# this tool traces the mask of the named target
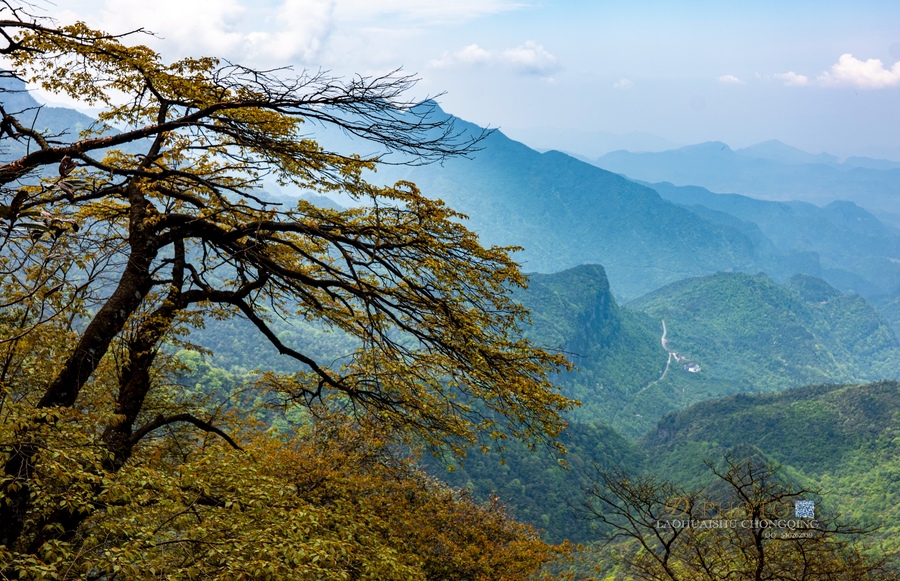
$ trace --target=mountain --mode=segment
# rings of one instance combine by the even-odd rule
[[[539,151],[552,150],[572,152],[573,157],[583,157],[592,159],[610,152],[618,150],[641,151],[664,151],[679,147],[681,145],[651,133],[634,131],[620,134],[607,131],[586,131],[575,129],[543,128],[516,128],[503,131],[512,138],[522,142]]]
[[[710,485],[714,480],[704,461],[719,462],[726,454],[736,460],[754,458],[781,466],[782,477],[817,492],[814,496],[819,514],[841,514],[865,525],[882,527],[873,535],[896,548],[900,534],[900,457],[898,450],[897,420],[900,416],[900,385],[893,380],[857,385],[811,385],[768,394],[741,394],[700,402],[684,410],[663,416],[637,443],[625,439],[614,429],[600,424],[572,423],[562,439],[568,449],[563,468],[556,453],[543,447],[532,449],[512,442],[502,454],[471,451],[467,457],[446,463],[429,457],[423,461],[431,473],[453,485],[470,490],[479,499],[497,499],[509,507],[515,517],[543,529],[547,540],[585,542],[597,539],[599,533],[579,513],[585,490],[596,477],[596,470],[650,473],[689,489]]]
[[[14,78],[0,75],[0,102],[8,113],[22,113],[18,118],[22,123],[43,133],[67,142],[76,141],[80,132],[94,125],[95,119],[69,108],[42,106],[28,93],[24,82]],[[0,159],[15,159],[27,153],[28,146],[6,139],[0,152]],[[36,147],[33,143],[31,147],[33,151]]]
[[[569,416],[573,421],[608,424],[627,437],[637,439],[666,414],[705,400],[734,394],[776,391],[812,383],[863,381],[897,377],[900,372],[900,348],[890,327],[872,306],[858,295],[844,294],[820,279],[797,275],[781,286],[765,275],[726,273],[678,281],[624,306],[615,301],[604,269],[597,265],[583,265],[556,274],[531,274],[529,288],[515,292],[514,298],[531,311],[532,325],[524,330],[527,337],[541,347],[566,354],[576,369],[558,374],[553,378],[564,394],[583,402]],[[192,334],[192,340],[216,352],[216,365],[236,374],[254,368],[290,370],[292,365],[265,343],[246,344],[246,321],[212,321]],[[350,352],[356,345],[343,336],[302,320],[277,323],[277,334],[290,344],[326,361]],[[678,358],[669,357],[661,342],[663,326],[665,320],[668,347]]]
[[[785,241],[796,229],[704,200],[689,199],[657,185],[664,195],[556,151],[539,153],[494,131],[480,145],[470,159],[455,158],[427,166],[385,166],[369,177],[387,184],[404,178],[416,182],[427,195],[444,199],[451,207],[469,215],[468,226],[480,234],[484,243],[525,248],[515,255],[527,272],[553,272],[587,263],[604,263],[618,297],[630,299],[682,278],[700,276],[719,271],[767,272],[782,281],[797,272],[823,277],[842,290],[859,292],[867,296],[889,293],[900,287],[900,262],[896,262],[896,237],[883,233],[883,226],[859,209],[847,215],[841,236],[833,236],[820,219],[809,221],[806,230]],[[49,122],[48,129],[59,133],[64,127],[85,128],[92,120],[71,110],[43,108],[37,119]],[[342,151],[364,151],[371,146],[324,127],[315,134],[326,146]],[[481,135],[483,129],[447,114],[429,102],[431,120],[450,120],[462,138]],[[7,79],[9,92],[2,95],[11,105],[23,108],[37,106],[21,85]],[[756,155],[810,155],[774,142],[752,148]],[[738,156],[723,144],[716,143],[677,150],[683,152],[696,150]],[[834,207],[828,220],[836,221],[844,207]],[[275,184],[266,184],[273,192],[300,195],[304,192],[280,192]],[[339,203],[350,205],[360,202],[340,199]],[[775,163],[756,158],[759,163]]]
[[[667,323],[669,345],[683,357],[699,365],[719,392],[686,394],[685,404],[737,392],[773,391],[813,383],[860,381],[897,377],[900,370],[900,347],[891,329],[870,304],[858,295],[844,295],[820,279],[798,275],[782,287],[763,274],[720,273],[712,276],[681,281],[658,290],[629,304],[629,308],[642,311]]]
[[[751,146],[736,150],[737,154],[749,157],[769,160],[789,164],[838,164],[838,157],[826,153],[812,154],[785,144],[777,140],[770,140]]]
[[[838,201],[821,207],[805,202],[780,202],[759,200],[736,194],[718,194],[697,186],[675,186],[670,183],[648,184],[665,199],[683,206],[708,220],[739,230],[755,242],[767,273],[778,278],[786,278],[795,273],[803,273],[822,278],[845,292],[857,292],[868,297],[891,293],[900,287],[900,230],[886,225],[869,212],[852,202]]]
[[[900,286],[900,230],[885,225],[858,204],[837,200],[823,209],[805,202],[772,202],[734,195],[718,195],[702,188],[655,183],[645,184],[688,213],[678,213],[651,194],[607,172],[597,172],[585,164],[557,151],[539,153],[494,131],[470,159],[450,159],[441,166],[385,169],[375,176],[385,181],[408,179],[417,183],[428,196],[438,197],[469,216],[468,225],[489,244],[524,246],[518,257],[527,271],[552,272],[585,263],[604,264],[617,296],[628,299],[678,279],[721,271],[765,272],[782,281],[799,272],[823,278],[845,292],[857,292],[869,297],[892,292]],[[663,153],[622,155],[667,157],[674,167],[726,177],[738,170],[750,179],[768,166],[789,182],[811,168],[823,168],[843,178],[856,171],[888,175],[882,170],[844,169],[828,154],[813,155],[773,141],[735,152],[719,141]],[[436,110],[435,114],[452,120],[463,133],[474,134],[481,129]]]
[[[769,143],[737,151],[720,142],[709,142],[664,152],[650,153],[612,152],[597,159],[596,166],[639,180],[650,182],[670,182],[676,185],[690,185],[701,186],[719,192],[733,192],[755,197],[774,200],[797,200],[823,204],[838,200],[850,200],[870,210],[893,213],[897,211],[900,188],[900,169],[892,164],[864,163],[858,161],[848,164],[835,164],[830,156],[817,157],[786,146]]]
[[[765,458],[782,465],[783,471],[794,479],[819,490],[824,511],[843,515],[882,527],[876,534],[896,546],[900,533],[900,450],[898,446],[897,421],[900,416],[900,384],[892,380],[862,385],[816,385],[771,394],[741,395],[699,403],[684,411],[666,416],[639,444],[647,455],[646,466],[661,476],[685,483],[700,484],[708,472],[703,465],[703,459],[717,460],[724,454],[749,445]]]
[[[604,269],[597,265],[585,265],[550,275],[531,274],[528,290],[517,293],[516,298],[531,311],[533,323],[525,335],[543,347],[564,352],[576,367],[575,371],[559,374],[554,380],[567,396],[580,400],[583,404],[570,414],[574,420],[609,423],[633,438],[639,436],[659,417],[673,408],[667,407],[657,408],[654,402],[634,397],[643,387],[658,378],[665,364],[666,355],[659,341],[658,321],[646,315],[619,307],[611,292]],[[648,419],[644,421],[635,413],[646,415]]]
[[[528,272],[553,272],[587,263],[603,263],[617,295],[633,298],[674,280],[725,270],[758,271],[761,267],[753,243],[745,235],[729,227],[716,224],[661,198],[655,191],[556,151],[539,153],[494,131],[480,144],[482,148],[469,159],[448,159],[441,165],[383,168],[374,176],[385,183],[405,179],[415,182],[428,196],[438,198],[469,217],[467,224],[486,244],[521,246],[525,249],[515,255]],[[480,128],[455,119],[457,129],[480,133]]]
[[[844,294],[821,279],[798,274],[781,286],[764,274],[722,273],[675,282],[621,307],[614,298],[602,266],[585,265],[550,275],[531,274],[529,289],[517,293],[515,298],[532,311],[532,323],[525,334],[541,347],[564,352],[577,368],[553,378],[565,394],[583,402],[571,415],[574,421],[607,423],[628,437],[636,438],[650,429],[661,416],[704,400],[735,394],[777,391],[812,383],[863,381],[900,377],[900,345],[889,325],[867,301],[856,294]],[[667,348],[678,356],[669,356],[661,343],[665,321]]]

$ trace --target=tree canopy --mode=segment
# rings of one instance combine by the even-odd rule
[[[314,533],[284,528],[284,522],[314,522],[328,530],[352,534],[297,505],[308,500],[299,485],[280,524],[254,517],[253,507],[289,502],[267,478],[292,479],[278,469],[278,455],[257,432],[222,414],[254,415],[238,397],[222,408],[199,400],[177,383],[183,366],[167,346],[191,347],[188,331],[210,317],[243,317],[283,355],[297,362],[293,374],[256,374],[252,389],[281,405],[305,410],[306,427],[350,420],[357,430],[376,430],[388,440],[436,446],[469,444],[482,435],[552,440],[564,426],[560,415],[573,404],[557,392],[547,376],[566,361],[529,343],[519,331],[528,314],[508,296],[526,281],[506,248],[482,247],[457,213],[405,181],[387,186],[366,182],[365,173],[386,160],[381,154],[366,157],[324,149],[313,138],[315,128],[329,126],[419,164],[472,152],[480,138],[429,116],[430,106],[406,98],[415,80],[399,73],[342,79],[323,72],[258,71],[214,58],[186,58],[169,63],[139,41],[141,30],[115,36],[78,24],[63,26],[34,18],[13,2],[0,3],[0,51],[14,66],[8,74],[103,109],[96,124],[77,135],[47,132],[26,121],[35,113],[0,106],[0,134],[8,149],[25,153],[0,165],[0,363],[0,448],[4,467],[0,488],[0,557],[6,573],[48,571],[59,578],[84,573],[60,563],[117,563],[118,539],[185,548],[198,559],[207,552],[190,544],[219,527],[206,510],[243,510],[249,524],[310,541]],[[312,321],[353,338],[356,349],[341,360],[320,360],[281,340],[271,322],[277,317]],[[259,188],[265,178],[300,191],[345,194],[359,204],[347,210],[322,209],[302,200],[291,206],[271,201]],[[183,537],[179,519],[187,515],[210,526]],[[436,499],[451,492],[422,482],[417,490]],[[251,463],[255,451],[271,458],[271,467]],[[461,511],[471,501],[444,497]],[[261,548],[250,540],[240,559]],[[509,538],[528,542],[520,530]],[[155,507],[139,515],[135,506]]]

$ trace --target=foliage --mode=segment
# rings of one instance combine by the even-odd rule
[[[442,201],[428,199],[410,182],[374,187],[361,177],[382,160],[326,150],[309,138],[308,123],[329,125],[422,163],[468,153],[480,138],[457,132],[449,122],[428,120],[429,108],[403,100],[414,79],[396,74],[344,81],[319,73],[288,79],[209,58],[187,58],[168,64],[146,46],[128,44],[134,35],[112,36],[79,23],[61,27],[31,17],[15,3],[0,4],[3,53],[23,79],[104,109],[97,124],[74,138],[44,133],[21,122],[22,112],[0,107],[3,140],[27,145],[25,155],[0,166],[3,223],[0,286],[2,301],[3,475],[0,484],[0,535],[5,575],[72,577],[104,563],[150,574],[171,558],[186,578],[201,568],[219,575],[290,577],[289,571],[378,578],[408,577],[409,571],[446,564],[457,574],[503,579],[493,561],[467,542],[488,543],[470,531],[428,548],[421,527],[387,532],[382,524],[396,519],[373,504],[352,505],[348,488],[344,513],[297,490],[287,498],[288,460],[301,444],[289,439],[274,447],[239,423],[224,421],[223,411],[258,414],[236,396],[224,406],[210,400],[210,390],[182,389],[177,379],[187,368],[173,351],[195,348],[187,334],[208,319],[244,318],[257,335],[294,363],[286,373],[262,372],[253,381],[254,400],[327,417],[342,412],[365,434],[381,433],[385,441],[460,447],[482,435],[552,441],[564,426],[561,416],[573,403],[556,392],[547,375],[566,362],[520,337],[526,310],[510,299],[510,289],[526,283],[506,248],[485,248]],[[497,510],[486,510],[407,471],[379,502],[418,510],[442,500],[450,512],[440,517],[445,525],[483,527],[515,551],[538,551],[508,574],[524,576],[547,552],[523,529],[517,529]],[[272,329],[278,317],[291,317],[352,338],[353,351],[338,361],[304,352]],[[302,200],[289,208],[255,195],[267,176],[298,189],[346,194],[362,204],[352,209],[319,208]],[[417,559],[387,549],[399,541],[422,549]],[[453,546],[461,555],[448,561],[427,556]]]
[[[333,416],[296,426],[293,433],[280,435],[248,422],[225,418],[229,431],[242,434],[242,451],[234,451],[215,438],[198,438],[188,433],[148,442],[115,477],[102,471],[102,442],[85,437],[84,425],[93,419],[59,417],[41,438],[48,444],[47,454],[36,459],[42,479],[40,485],[66,486],[52,495],[53,500],[86,510],[98,504],[80,528],[73,543],[47,543],[36,556],[3,554],[8,566],[21,567],[34,577],[69,578],[118,574],[128,579],[347,579],[526,579],[547,561],[566,551],[543,544],[532,530],[509,519],[500,504],[478,505],[465,495],[420,473],[409,458],[375,430],[363,430],[346,418]],[[105,479],[102,494],[95,494],[96,479]],[[93,459],[93,476],[86,474],[85,463]],[[48,490],[40,498],[52,498]]]
[[[893,294],[880,297],[873,302],[876,307],[891,327],[894,333],[895,337],[900,337],[900,287]]]

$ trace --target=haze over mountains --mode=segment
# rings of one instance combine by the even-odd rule
[[[405,178],[469,216],[468,225],[490,244],[523,246],[524,250],[516,255],[526,271],[550,273],[590,262],[605,266],[614,294],[628,300],[680,279],[722,271],[765,272],[781,282],[798,273],[823,278],[843,292],[856,292],[869,297],[890,294],[900,287],[900,233],[852,200],[835,202],[831,193],[817,194],[818,206],[812,203],[763,201],[744,196],[724,196],[697,188],[678,189],[669,184],[635,183],[559,152],[540,153],[495,131],[483,143],[472,159],[452,159],[441,165],[381,169],[376,177],[387,182]],[[677,170],[681,158],[698,173],[732,175],[716,159],[720,156],[749,174],[753,165],[774,168],[798,182],[806,173],[828,182],[828,176],[817,173],[820,169],[843,176],[874,176],[868,185],[870,197],[889,203],[900,181],[900,169],[839,168],[828,164],[806,164],[809,159],[832,160],[771,144],[749,149],[751,154],[738,154],[722,144],[697,146],[658,154],[619,154],[624,159],[669,160]],[[648,172],[647,181],[671,180],[664,166]],[[472,133],[480,129],[457,119],[457,127]],[[783,153],[788,161],[778,162],[763,158]]]
[[[710,142],[662,152],[638,153],[619,151],[609,153],[595,160],[597,166],[640,180],[652,182],[668,181],[676,185],[692,185],[705,187],[715,192],[740,194],[772,200],[798,200],[822,204],[837,200],[850,200],[868,209],[892,215],[897,213],[900,199],[900,163],[862,158],[850,158],[842,162],[827,154],[813,155],[790,147],[776,141],[770,141],[737,151],[720,142]]]
[[[618,159],[649,168],[643,178],[651,182],[667,181],[671,183],[639,184],[556,151],[540,153],[495,131],[483,141],[472,159],[451,159],[440,165],[383,167],[375,177],[389,183],[400,179],[415,181],[427,195],[442,198],[449,206],[468,215],[468,224],[487,244],[522,246],[525,249],[515,255],[527,272],[553,273],[582,264],[603,264],[614,292],[619,298],[632,299],[682,278],[708,275],[719,271],[766,272],[776,280],[785,281],[795,273],[821,277],[843,292],[857,292],[871,298],[888,295],[900,289],[900,230],[888,226],[862,207],[859,200],[820,207],[795,202],[762,202],[745,196],[726,196],[695,187],[673,188],[672,183],[680,183],[677,174],[697,175],[691,186],[748,175],[773,187],[803,181],[805,175],[827,183],[841,192],[834,174],[865,185],[868,193],[860,197],[867,200],[876,198],[888,205],[900,185],[900,165],[875,160],[846,160],[838,165],[836,158],[826,154],[811,155],[772,141],[735,152],[723,144],[704,144],[660,153],[632,154],[618,151],[603,158],[608,161]],[[70,140],[88,125],[91,119],[67,109],[41,108],[35,125],[53,132],[68,131]],[[359,150],[360,144],[335,131],[322,132],[322,140],[348,150]],[[16,109],[37,107],[27,92],[4,92],[7,105]],[[460,133],[477,136],[482,129],[448,115],[435,106],[434,119],[452,119]],[[815,190],[819,206],[825,206],[831,200],[832,192]],[[871,166],[886,165],[887,169],[873,169]]]
[[[577,129],[543,128],[519,128],[503,132],[515,140],[523,142],[540,151],[555,150],[562,151],[581,160],[591,160],[614,151],[623,150],[638,152],[652,152],[676,149],[684,145],[650,133],[634,131],[622,134],[605,131],[585,131]]]

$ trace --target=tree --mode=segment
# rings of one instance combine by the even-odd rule
[[[755,459],[739,461],[727,456],[720,467],[707,463],[717,480],[708,490],[685,491],[670,483],[652,476],[632,476],[622,473],[599,473],[599,478],[591,488],[586,506],[591,515],[609,530],[607,541],[622,540],[618,548],[628,578],[665,581],[682,581],[734,579],[759,581],[897,579],[897,573],[887,566],[887,557],[875,558],[863,552],[858,543],[863,535],[872,531],[820,515],[797,514],[796,501],[807,502],[818,494],[814,491],[792,485],[781,478],[777,467]],[[805,509],[815,513],[814,504]]]
[[[207,409],[180,398],[172,378],[178,368],[163,346],[186,344],[185,333],[208,317],[242,317],[298,368],[292,375],[261,374],[254,386],[319,415],[340,408],[362,426],[376,426],[407,442],[459,446],[482,435],[553,439],[564,425],[560,414],[573,403],[556,392],[547,374],[566,362],[522,339],[519,329],[527,314],[508,295],[526,281],[505,248],[484,248],[460,222],[461,216],[406,182],[384,187],[366,182],[363,174],[385,160],[380,154],[366,158],[321,148],[307,133],[309,126],[329,126],[420,163],[471,153],[481,136],[458,133],[447,120],[432,120],[429,106],[404,99],[415,79],[398,74],[342,80],[320,72],[289,79],[211,58],[187,58],[168,64],[146,46],[126,44],[138,33],[111,36],[80,23],[61,27],[32,17],[9,1],[0,4],[0,52],[13,62],[15,76],[103,108],[98,124],[77,136],[47,134],[24,122],[28,113],[0,107],[0,133],[6,142],[22,144],[25,154],[0,166],[2,249],[4,387],[3,479],[0,483],[0,548],[21,563],[78,539],[87,520],[106,507],[100,500],[148,437],[191,429],[215,435],[237,451],[243,445],[214,422]],[[271,324],[274,317],[309,319],[354,338],[358,348],[337,362],[319,361],[281,341]],[[269,201],[258,189],[266,176],[301,190],[348,194],[362,205],[341,212],[300,201],[292,208]],[[35,345],[48,352],[36,362]]]

